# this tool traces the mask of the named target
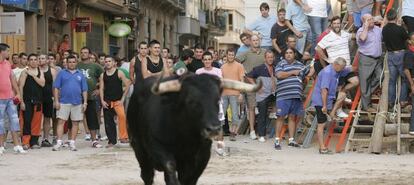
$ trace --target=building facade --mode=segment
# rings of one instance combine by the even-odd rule
[[[179,41],[180,49],[185,48],[192,48],[196,44],[201,44],[202,48],[213,47],[218,49],[218,36],[223,36],[225,33],[225,28],[226,24],[225,19],[226,16],[224,11],[218,8],[217,0],[184,0],[185,8],[180,14],[178,21],[178,25]]]
[[[234,48],[235,49],[239,47],[241,43],[239,36],[243,31],[245,27],[245,0],[220,0],[218,4],[220,8],[224,10],[227,14],[226,19],[226,28],[225,35],[218,38],[219,45],[219,49],[222,51],[230,48]]]
[[[1,35],[1,41],[10,45],[12,53],[26,52],[29,53],[38,53],[57,52],[59,44],[61,43],[65,34],[70,36],[71,51],[79,52],[80,48],[86,46],[98,53],[104,53],[121,57],[132,58],[136,53],[136,47],[139,42],[144,41],[149,41],[155,39],[159,40],[163,48],[168,47],[173,54],[178,54],[177,16],[184,8],[184,3],[180,0],[74,0],[33,0],[23,5],[0,4],[0,12],[25,12],[25,35]],[[107,29],[115,22],[123,22],[129,25],[132,30],[128,36],[119,38],[110,36]],[[90,20],[90,28],[86,31],[77,29],[78,21],[83,19]]]

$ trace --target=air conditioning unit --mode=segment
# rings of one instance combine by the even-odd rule
[[[58,19],[67,18],[67,4],[66,0],[57,0],[54,6],[53,10],[54,16]]]
[[[127,7],[139,9],[139,0],[124,0],[124,6],[128,6]]]

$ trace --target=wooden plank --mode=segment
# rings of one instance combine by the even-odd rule
[[[382,114],[376,114],[375,119],[373,131],[370,146],[370,152],[378,154],[382,152],[382,146],[384,131],[385,124],[387,120],[387,119],[386,115]],[[384,79],[382,83],[383,84],[381,96],[379,103],[380,107],[379,108],[379,112],[384,112],[384,113],[388,111],[388,93],[389,75],[389,71],[387,61],[388,53],[386,53],[384,60]]]

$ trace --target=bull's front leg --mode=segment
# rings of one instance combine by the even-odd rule
[[[186,157],[181,161],[180,160],[179,165],[178,174],[180,182],[184,185],[196,185],[199,178],[205,169],[209,161],[211,153],[210,151],[211,149],[211,140],[209,140],[202,144],[200,148],[195,155]]]
[[[169,160],[164,163],[164,178],[167,185],[180,185],[180,182],[179,182],[177,177],[176,162],[172,160]]]

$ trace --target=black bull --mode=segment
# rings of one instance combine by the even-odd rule
[[[223,86],[238,89],[230,85],[222,85],[226,83],[211,75],[188,75],[172,86],[164,86],[154,77],[148,78],[141,83],[136,87],[131,99],[127,113],[128,117],[128,129],[131,145],[133,148],[141,169],[141,177],[146,185],[153,184],[154,170],[163,171],[166,184],[178,184],[187,185],[196,184],[198,179],[206,167],[210,157],[210,151],[212,142],[211,136],[217,134],[221,126],[218,119],[219,105],[219,101]],[[247,91],[254,91],[261,87],[260,83]]]

